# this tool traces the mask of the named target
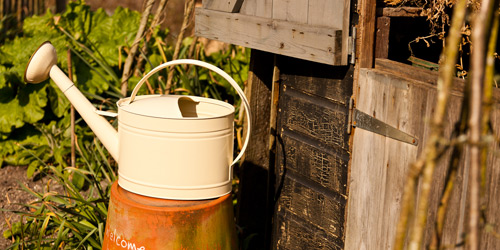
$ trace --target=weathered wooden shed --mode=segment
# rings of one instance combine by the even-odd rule
[[[436,73],[389,60],[391,20],[418,16],[419,10],[414,8],[391,8],[377,9],[374,0],[246,0],[203,0],[203,6],[195,11],[195,35],[251,48],[251,67],[246,91],[251,103],[253,132],[240,174],[240,182],[237,217],[243,238],[250,241],[249,249],[391,249],[395,234],[395,228],[401,207],[402,190],[409,164],[416,159],[427,139],[428,131],[425,120],[432,114],[436,91]],[[448,218],[445,225],[451,231],[441,240],[454,247],[463,243],[463,227],[467,209],[467,164],[463,158],[459,172],[461,181],[455,187],[452,200],[453,215]],[[489,191],[485,205],[492,231],[500,232],[500,191],[499,186],[500,170],[491,166],[500,166],[500,156],[492,154],[488,161]],[[428,213],[436,213],[448,165],[443,162],[436,171],[432,200]],[[500,240],[492,234],[482,234],[484,249],[500,249]],[[461,104],[463,83],[457,80],[451,105]],[[500,132],[500,112],[496,104],[493,120],[495,132]],[[426,245],[433,240],[434,227],[426,228]],[[451,109],[449,120],[458,121],[459,109]],[[445,131],[450,134],[454,125],[451,121]]]

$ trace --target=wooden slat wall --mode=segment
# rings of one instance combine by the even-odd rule
[[[352,93],[352,81],[353,67],[330,66],[283,57],[279,57],[280,81],[280,92],[278,122],[278,137],[276,171],[276,199],[273,238],[271,249],[343,249],[344,241],[344,228],[347,191],[348,162],[350,153],[346,131],[349,98]]]
[[[253,1],[245,0],[239,13],[247,15],[270,18],[278,20],[289,21],[304,24],[309,24],[315,26],[321,26],[335,28],[342,28],[342,24],[346,21],[348,22],[349,14],[349,8],[350,2],[342,0],[259,0]],[[203,0],[210,3],[215,0]],[[344,17],[346,13],[348,17]]]
[[[207,9],[220,11],[227,12],[239,12],[241,6],[243,2],[243,0],[205,0],[201,3],[203,4],[203,8]]]
[[[308,16],[308,11],[307,13],[308,5],[308,0],[273,0],[273,14],[272,18],[274,19],[283,20],[300,23],[307,24]]]
[[[344,11],[344,1],[334,0],[335,1],[313,0],[309,0],[307,8],[308,8],[307,23],[311,25],[316,25],[334,27],[339,27],[338,24],[342,24],[344,22],[343,17]]]
[[[346,249],[391,249],[394,240],[395,230],[401,207],[402,192],[409,165],[420,154],[430,130],[425,121],[432,115],[437,93],[435,83],[437,75],[429,71],[385,60],[377,60],[375,69],[360,69],[359,92],[357,98],[357,108],[406,132],[417,136],[421,140],[418,147],[397,141],[359,129],[354,130],[352,162],[351,167],[345,245]],[[465,159],[461,159],[457,178],[450,202],[448,215],[444,225],[443,245],[452,247],[463,242],[464,225],[467,212],[467,165]],[[500,213],[498,211],[500,200],[498,189],[500,174],[496,166],[500,166],[500,159],[499,155],[489,154],[488,183],[490,190],[486,200],[487,208],[486,218],[491,224],[494,232],[499,232]],[[447,161],[453,152],[447,152],[435,171],[429,210],[429,218],[433,218],[438,208],[439,196],[443,189],[446,172],[448,168]],[[454,86],[447,119],[449,123],[445,130],[445,136],[451,135],[454,122],[459,118],[463,87],[463,82],[457,81]],[[500,249],[500,240],[491,233],[483,233],[482,249]],[[430,220],[426,229],[425,242],[427,246],[432,242],[434,234],[434,221]],[[494,130],[500,133],[500,110],[497,103],[493,116]],[[492,145],[492,149],[498,151],[498,145]],[[495,97],[500,100],[498,91]]]
[[[240,10],[240,13],[244,15],[254,16],[268,18],[272,18],[273,2],[272,0],[256,0],[250,1],[246,0],[248,1],[244,1],[242,6]]]
[[[203,0],[203,8],[197,8],[195,20],[196,20],[195,31],[196,35],[212,39],[278,54],[333,65],[348,65],[348,49],[350,10],[350,0],[247,0],[242,2],[238,0],[225,1],[221,0]],[[241,6],[241,8],[237,8],[239,13],[232,13],[237,9],[231,6]]]
[[[208,38],[274,53],[329,64],[342,64],[343,59],[342,50],[342,31],[325,27],[316,26],[312,26],[305,24],[300,24],[284,21],[239,14],[234,14],[197,8],[196,11],[196,20],[195,31],[197,35]]]

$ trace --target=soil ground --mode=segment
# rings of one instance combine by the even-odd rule
[[[25,185],[34,191],[41,192],[47,183],[48,179],[44,178],[36,180],[27,177],[26,172],[27,167],[4,166],[6,167],[0,168],[0,205],[1,203],[0,218],[1,231],[0,242],[0,249],[5,249],[11,245],[11,240],[3,238],[3,232],[9,228],[9,224],[11,225],[20,220],[20,216],[4,210],[17,210],[24,209],[21,205],[15,205],[21,203],[26,204],[36,199],[20,187],[20,185]]]

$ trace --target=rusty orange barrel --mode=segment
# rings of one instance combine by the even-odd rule
[[[112,185],[103,249],[117,249],[150,250],[173,249],[177,250],[198,249],[237,249],[237,243],[233,213],[232,200],[229,194],[215,199],[190,201],[153,198],[140,195],[124,190],[116,182]]]

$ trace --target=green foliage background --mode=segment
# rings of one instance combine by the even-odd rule
[[[48,12],[44,15],[27,18],[24,22],[22,35],[6,41],[0,48],[0,164],[19,165],[30,165],[31,174],[41,165],[19,145],[31,150],[45,162],[51,162],[64,165],[67,161],[69,146],[69,102],[51,80],[40,84],[26,84],[23,80],[24,71],[30,56],[43,41],[50,41],[56,48],[58,55],[58,66],[67,73],[67,49],[72,50],[73,78],[76,85],[99,109],[116,109],[114,102],[120,98],[119,85],[122,65],[138,28],[140,13],[119,7],[110,17],[102,9],[92,12],[88,6],[81,3],[70,2],[65,13],[58,15]],[[210,76],[206,69],[185,70],[178,66],[174,82],[179,83],[173,88],[183,88],[182,94],[199,95],[232,101],[238,106],[239,100],[235,91],[221,78],[215,74],[216,83],[208,82]],[[249,51],[232,46],[228,50],[206,56],[201,48],[196,57],[222,68],[242,84],[247,78]],[[157,28],[150,42],[144,72],[162,63],[162,52],[169,61],[174,51],[171,45],[157,45],[168,36],[168,31]],[[180,58],[185,56],[194,39],[188,36],[184,41]],[[163,76],[150,81],[154,88],[164,86]],[[84,121],[78,123],[79,136],[87,136]],[[140,76],[130,78],[131,88],[139,80]],[[145,95],[148,89],[144,88],[141,93]]]
[[[54,14],[49,11],[42,16],[34,16],[24,20],[22,32],[10,38],[0,37],[0,165],[28,165],[27,175],[45,174],[63,188],[63,193],[53,192],[48,185],[42,194],[25,187],[26,192],[32,195],[35,201],[23,205],[28,209],[15,212],[20,214],[23,221],[13,222],[12,227],[3,233],[4,237],[13,240],[12,249],[101,249],[106,219],[110,184],[116,180],[116,164],[87,127],[84,121],[77,116],[75,132],[76,136],[77,159],[76,168],[70,167],[70,104],[62,93],[50,79],[37,85],[24,83],[24,71],[31,55],[43,42],[50,41],[55,47],[58,54],[58,66],[68,74],[68,49],[71,55],[73,81],[98,109],[116,110],[116,102],[121,96],[119,88],[123,65],[138,28],[141,13],[118,7],[110,17],[101,9],[93,11],[82,2],[70,2],[64,13]],[[176,66],[172,89],[164,90],[167,72],[161,72],[150,78],[149,83],[154,92],[196,95],[228,101],[236,107],[236,120],[239,113],[240,101],[236,92],[223,78],[203,68]],[[195,58],[215,65],[227,72],[243,87],[248,75],[249,49],[233,46],[207,56],[201,43],[192,37],[186,37],[182,43],[179,58]],[[170,30],[156,27],[150,39],[140,44],[148,49],[142,55],[145,62],[143,69],[129,80],[129,89],[133,88],[144,73],[172,58],[174,47],[165,42]],[[138,94],[152,94],[148,88],[143,87]],[[109,121],[116,126],[116,120]]]

